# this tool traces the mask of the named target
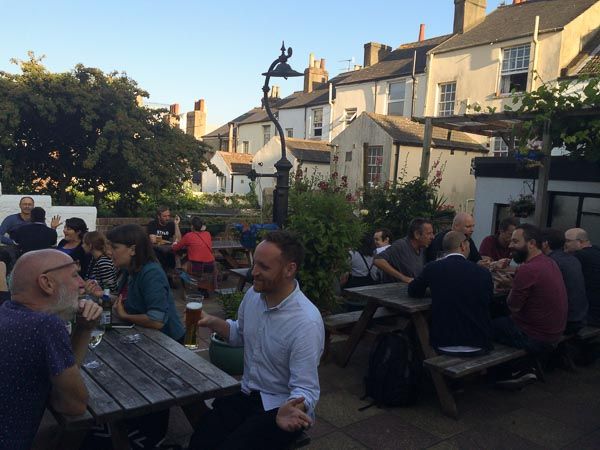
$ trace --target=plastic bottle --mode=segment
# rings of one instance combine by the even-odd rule
[[[101,323],[107,329],[111,328],[112,320],[112,307],[111,300],[110,289],[105,289],[103,295],[101,299],[101,303],[103,310],[101,318]]]

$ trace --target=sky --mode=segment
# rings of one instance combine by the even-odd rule
[[[407,0],[360,2],[334,0],[322,1],[260,0],[232,1],[182,0],[178,2],[130,0],[67,1],[63,0],[0,0],[2,23],[0,30],[0,70],[16,73],[18,68],[9,62],[11,58],[26,59],[29,49],[38,56],[45,55],[44,65],[53,72],[67,72],[79,63],[106,71],[123,71],[151,95],[149,101],[168,104],[179,103],[181,112],[192,110],[195,99],[205,98],[208,124],[218,127],[260,103],[263,73],[280,53],[281,40],[294,49],[289,63],[296,71],[304,72],[311,52],[319,59],[324,57],[330,78],[346,70],[349,64],[363,64],[363,43],[374,41],[394,47],[417,40],[420,23],[426,24],[426,39],[452,32],[454,0]],[[302,88],[303,80],[299,78],[278,81],[282,98]],[[502,0],[487,0],[488,14],[500,4]]]

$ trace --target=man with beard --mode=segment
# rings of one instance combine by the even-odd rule
[[[212,409],[205,413],[190,442],[189,449],[285,449],[303,430],[314,422],[314,412],[320,393],[317,367],[324,347],[324,328],[320,312],[301,291],[295,278],[304,257],[304,249],[296,237],[286,231],[273,231],[255,249],[252,273],[254,286],[248,290],[239,308],[237,320],[225,320],[203,313],[198,325],[210,328],[234,345],[244,345],[244,371],[240,393],[215,400]]]
[[[47,402],[57,411],[68,415],[81,415],[87,408],[88,394],[79,369],[86,352],[92,330],[102,311],[100,306],[88,300],[78,300],[80,290],[84,285],[74,261],[68,255],[55,250],[47,249],[27,253],[18,260],[14,268],[11,286],[11,299],[0,306],[0,397],[0,448],[16,450],[29,449],[39,425]],[[70,340],[64,323],[77,312],[77,320]]]
[[[494,319],[493,323],[495,339],[504,344],[525,349],[532,353],[538,353],[551,348],[559,341],[565,329],[568,308],[566,288],[559,268],[553,260],[542,252],[542,234],[538,228],[529,224],[518,225],[513,233],[509,246],[512,258],[521,265],[517,268],[507,302],[511,316]],[[508,275],[499,283],[508,287],[510,283]]]

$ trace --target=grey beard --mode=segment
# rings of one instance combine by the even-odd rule
[[[68,320],[72,319],[74,315],[78,308],[78,299],[79,293],[78,291],[74,293],[70,292],[65,286],[61,285],[58,289],[58,294],[57,303],[50,308],[50,312],[58,316],[64,320]]]

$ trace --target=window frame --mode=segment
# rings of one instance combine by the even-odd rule
[[[287,138],[292,138],[294,137],[293,134],[294,129],[292,128],[287,128],[286,127],[285,132]]]
[[[323,135],[323,108],[315,108],[311,110],[312,112],[312,137],[320,139]],[[321,117],[320,118],[320,122],[317,122],[317,113],[320,113]]]
[[[343,121],[344,123],[344,127],[348,126],[357,118],[358,110],[355,106],[354,108],[345,108],[344,113]]]
[[[263,145],[265,145],[270,141],[271,137],[271,125],[269,124],[265,125],[262,125],[263,135]]]
[[[454,115],[456,106],[456,99],[457,81],[449,81],[451,82],[438,83],[438,117],[448,117]],[[448,87],[454,87],[448,92],[444,92],[444,89]],[[448,101],[447,96],[451,95],[452,99]],[[447,107],[451,104],[451,110]]]
[[[243,141],[242,144],[242,151],[244,154],[248,154],[249,152],[249,141]]]
[[[526,92],[529,78],[529,70],[531,63],[531,43],[527,43],[501,49],[500,76],[498,89],[499,95],[506,95],[512,93],[511,84],[512,77],[516,75],[525,75],[524,86],[522,90],[515,90],[515,92]],[[518,65],[519,60],[525,62],[525,53],[527,60],[527,64],[526,66],[522,64]],[[523,48],[523,55],[519,57],[519,50]],[[514,67],[511,69],[511,63],[514,57]],[[514,52],[514,55],[510,54]]]
[[[401,81],[389,82],[388,84],[387,101],[386,106],[387,110],[386,111],[386,115],[400,116],[404,116],[405,111],[406,93],[407,83],[405,79]],[[391,99],[392,87],[394,85],[400,85],[400,84],[404,86],[402,99]],[[390,104],[399,104],[402,103],[402,112],[399,114],[390,114]]]
[[[365,145],[364,166],[364,171],[363,175],[364,185],[374,186],[382,182],[384,150],[382,145]],[[378,153],[371,153],[375,151]]]

